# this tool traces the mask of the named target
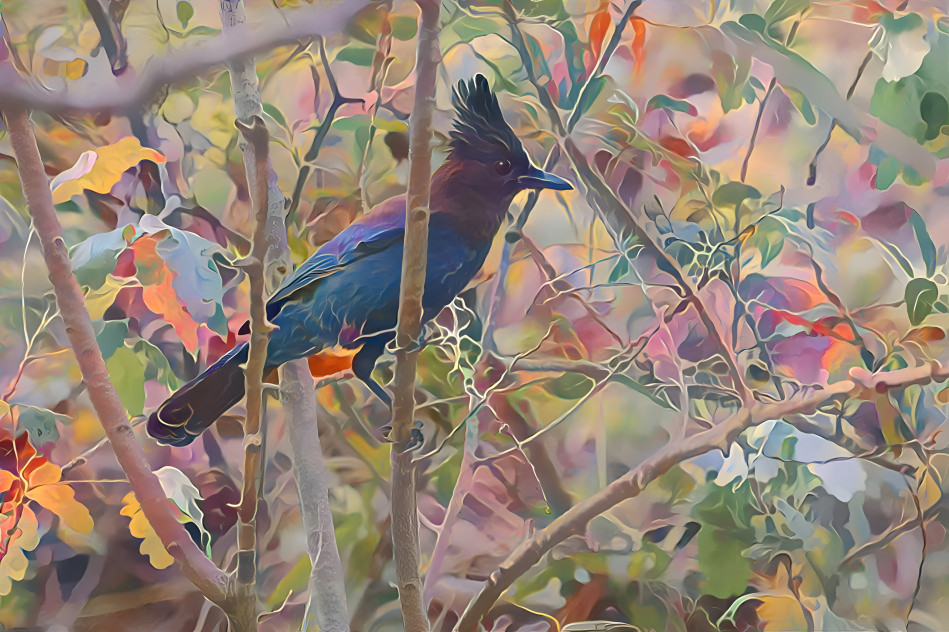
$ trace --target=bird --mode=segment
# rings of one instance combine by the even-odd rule
[[[399,299],[407,198],[404,194],[385,200],[343,230],[285,278],[266,303],[266,315],[273,327],[268,343],[265,374],[286,362],[341,348],[350,352],[352,373],[391,408],[391,397],[372,377],[375,364],[395,335]],[[423,324],[433,318],[463,290],[480,270],[515,196],[522,191],[536,189],[572,190],[571,182],[536,167],[503,115],[496,96],[482,73],[473,78],[459,81],[451,93],[455,113],[446,160],[431,176],[429,232],[426,275],[423,297]],[[147,433],[160,443],[173,446],[186,446],[243,398],[245,389],[244,370],[248,357],[248,344],[242,342],[169,397],[147,418]]]

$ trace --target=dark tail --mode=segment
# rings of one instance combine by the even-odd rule
[[[223,414],[243,398],[245,391],[244,365],[248,357],[248,345],[244,343],[230,351],[200,375],[171,395],[147,420],[147,432],[160,443],[175,446],[188,445]]]

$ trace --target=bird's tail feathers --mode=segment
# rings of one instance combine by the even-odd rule
[[[246,343],[234,348],[201,374],[174,393],[148,419],[146,432],[160,443],[175,446],[188,445],[223,414],[243,398],[245,391],[244,365],[248,357],[248,346]]]

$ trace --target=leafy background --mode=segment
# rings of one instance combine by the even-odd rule
[[[889,371],[945,358],[949,310],[945,205],[949,190],[949,19],[940,0],[647,2],[627,21],[622,6],[599,1],[450,2],[442,5],[436,124],[436,161],[444,160],[453,83],[485,72],[531,156],[577,184],[577,190],[515,200],[512,220],[473,286],[430,325],[419,368],[421,542],[425,596],[436,629],[450,629],[485,579],[524,538],[663,447],[723,421],[740,406],[735,382],[744,382],[759,401],[776,401],[847,378],[850,370]],[[680,462],[634,498],[597,517],[518,581],[486,622],[495,629],[545,630],[589,618],[631,622],[642,630],[938,629],[949,616],[943,478],[949,471],[945,426],[949,390],[928,382],[828,402],[815,413],[763,421],[723,450]],[[113,382],[134,421],[234,344],[248,311],[247,286],[233,262],[248,251],[252,220],[227,72],[214,68],[168,88],[133,113],[33,117],[66,239]],[[55,307],[6,135],[0,134],[0,625],[16,629],[223,629],[225,619],[178,573],[139,509],[95,419]],[[413,2],[394,1],[366,7],[344,33],[259,54],[257,65],[274,166],[289,203],[287,226],[292,257],[298,263],[372,205],[404,191],[418,11]],[[380,440],[386,409],[344,372],[317,380],[321,436],[332,481],[331,501],[354,629],[399,630],[400,622],[388,525],[388,445]],[[110,46],[81,2],[4,2],[1,61],[54,91],[143,67],[149,58],[193,45],[221,31],[213,2],[110,3],[116,27]],[[241,435],[238,409],[189,448],[166,449],[141,436],[149,457],[189,533],[225,569],[234,556]],[[259,529],[261,629],[288,629],[302,620],[309,561],[280,403],[268,396]],[[247,2],[251,22],[291,14],[301,2]],[[607,210],[587,184],[605,184],[620,203]],[[676,274],[694,285],[697,301],[685,301]]]

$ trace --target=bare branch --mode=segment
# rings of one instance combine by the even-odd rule
[[[319,628],[331,632],[348,632],[348,619],[344,580],[331,516],[317,424],[315,392],[305,359],[283,365],[280,370],[280,391],[293,450],[294,472],[301,503],[311,565],[308,599],[303,630]],[[256,264],[262,266],[264,287],[252,288],[252,300],[262,301],[278,284],[290,267],[290,262],[284,218],[285,198],[279,186],[265,146],[259,153],[257,146],[263,138],[256,142],[244,142],[241,147],[248,181],[257,214],[257,226],[255,234]],[[238,120],[260,120],[262,109],[255,65],[252,59],[228,63]],[[226,32],[246,22],[243,0],[223,0],[220,6],[222,23]],[[244,487],[252,486],[257,477],[250,472],[245,458]],[[242,599],[245,607],[256,604],[256,594],[249,589]],[[248,414],[252,409],[248,394]],[[250,361],[247,376],[251,375]]]
[[[252,249],[246,267],[250,285],[250,322],[251,334],[248,359],[245,371],[246,395],[246,415],[244,425],[244,455],[242,492],[238,512],[238,542],[236,602],[233,613],[228,613],[238,630],[256,630],[256,514],[258,502],[256,483],[261,461],[262,439],[260,434],[263,380],[270,332],[272,328],[267,320],[265,307],[266,297],[263,262],[268,248],[266,241],[267,213],[267,173],[269,166],[269,136],[262,118],[254,116],[250,127],[238,120],[237,125],[253,152],[255,168],[250,195],[256,218]]]
[[[440,0],[417,0],[421,13],[417,47],[415,100],[410,120],[409,178],[406,208],[406,221],[396,342],[396,361],[393,390],[392,438],[396,442],[391,453],[392,473],[391,513],[395,563],[404,627],[409,632],[425,632],[430,628],[423,602],[422,585],[419,574],[419,542],[416,488],[416,470],[409,448],[415,413],[415,386],[418,351],[416,342],[421,332],[422,302],[426,272],[431,173],[432,118],[435,107],[435,84],[437,67],[441,57],[438,38]]]
[[[280,367],[281,396],[284,403],[290,441],[293,453],[294,469],[307,538],[307,548],[312,567],[308,585],[309,594],[302,631],[319,630],[329,632],[349,632],[349,624],[344,576],[336,541],[328,494],[328,484],[317,423],[316,400],[311,387],[312,379],[305,363],[293,362]]]
[[[0,65],[0,107],[7,109],[13,106],[26,107],[61,114],[81,112],[93,113],[134,111],[146,104],[159,89],[168,84],[189,80],[211,68],[222,65],[230,60],[269,50],[281,45],[292,43],[301,38],[339,33],[351,17],[369,3],[364,0],[354,0],[338,3],[331,7],[321,4],[298,10],[284,12],[258,29],[242,28],[210,38],[200,44],[153,57],[148,64],[137,72],[127,71],[119,76],[96,76],[95,80],[80,81],[66,91],[51,91],[29,82],[19,75],[12,64]]]
[[[69,340],[75,354],[93,406],[110,442],[146,517],[167,550],[174,558],[187,578],[210,600],[219,605],[224,604],[227,576],[199,549],[183,526],[176,518],[158,479],[151,469],[129,423],[128,416],[111,382],[94,333],[82,292],[72,272],[72,266],[53,204],[50,188],[27,111],[7,108],[5,112],[7,127],[30,212],[43,248],[43,253]]]
[[[710,429],[678,441],[671,441],[635,468],[600,491],[576,505],[523,543],[501,564],[463,614],[456,628],[460,632],[473,632],[480,621],[504,592],[556,545],[573,535],[581,534],[590,520],[625,500],[636,496],[651,482],[676,465],[714,449],[727,450],[727,446],[745,429],[769,420],[797,414],[810,414],[827,401],[840,396],[859,398],[876,396],[879,391],[935,381],[941,382],[949,378],[949,369],[935,362],[921,366],[874,374],[858,369],[850,370],[851,380],[843,380],[814,391],[802,392],[788,399],[772,403],[758,403],[743,407],[726,420]],[[919,520],[914,520],[914,525],[919,526]]]

